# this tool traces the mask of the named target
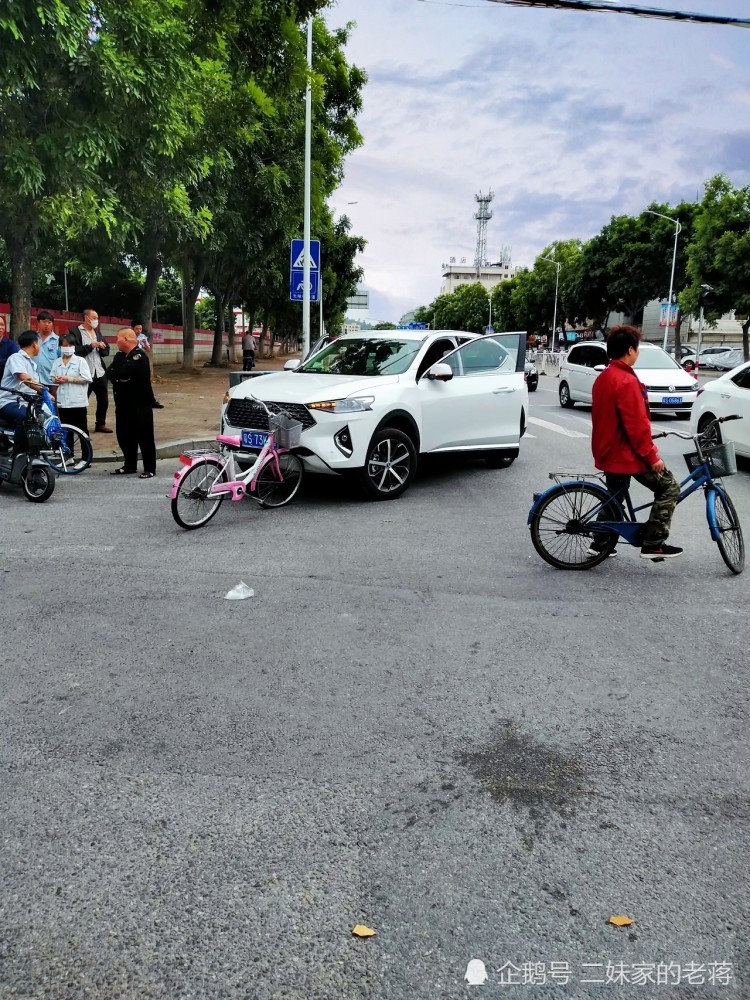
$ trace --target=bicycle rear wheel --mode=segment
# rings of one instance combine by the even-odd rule
[[[42,451],[41,455],[50,467],[60,474],[72,475],[81,473],[90,467],[93,457],[93,448],[90,438],[75,426],[63,424],[62,429],[65,435],[60,443],[47,447]]]
[[[253,495],[262,507],[280,507],[291,501],[300,488],[304,471],[304,466],[301,460],[295,455],[289,452],[278,454],[279,466],[282,478],[277,477],[273,460],[267,461],[256,480]]]
[[[210,494],[211,486],[227,479],[219,461],[214,459],[204,459],[191,466],[181,481],[176,495],[171,502],[171,511],[176,522],[186,530],[192,530],[207,524],[216,513],[226,494]]]
[[[537,552],[547,562],[558,569],[581,570],[589,569],[606,560],[616,546],[618,538],[607,532],[597,532],[595,528],[596,520],[587,521],[606,498],[604,492],[586,483],[578,483],[574,485],[554,487],[541,502],[530,524],[532,542]],[[612,501],[611,520],[622,520],[624,516],[616,501]],[[601,551],[595,555],[590,555],[587,550],[594,540],[601,541]]]
[[[709,493],[708,506],[709,526],[714,522],[719,532],[717,543],[723,560],[732,573],[739,575],[744,569],[745,554],[743,534],[737,513],[731,499],[723,491],[713,490]]]

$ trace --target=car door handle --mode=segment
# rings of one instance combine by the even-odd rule
[[[731,398],[731,394],[727,393],[721,393],[721,398],[727,399]]]
[[[493,390],[493,394],[507,394],[514,393],[517,389],[513,387],[507,387]]]

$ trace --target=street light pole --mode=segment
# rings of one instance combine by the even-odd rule
[[[559,278],[561,263],[550,257],[541,257],[540,259],[554,263],[556,267],[556,279],[552,333],[552,350],[554,350],[556,330],[556,319],[558,298]]]
[[[304,157],[304,242],[303,287],[302,358],[306,356],[310,348],[310,226],[311,200],[311,137],[312,115],[311,83],[312,63],[313,19],[310,16],[307,26],[307,63],[308,75],[305,98],[305,134]]]
[[[67,265],[64,265],[64,280],[65,302],[65,307],[66,313],[69,312],[68,288],[67,277]]]
[[[646,214],[651,214],[667,220],[671,222],[675,225],[675,233],[673,254],[671,271],[669,293],[667,307],[667,313],[663,343],[663,349],[667,350],[668,338],[672,309],[672,301],[676,263],[678,237],[682,229],[681,224],[678,219],[673,218],[652,210],[646,210]]]

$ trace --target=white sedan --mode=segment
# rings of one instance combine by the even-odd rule
[[[222,414],[222,433],[242,436],[244,443],[237,460],[254,461],[253,448],[262,447],[268,427],[267,413],[252,397],[263,399],[271,409],[282,409],[302,424],[301,443],[296,451],[311,471],[338,474],[355,471],[366,495],[372,499],[393,499],[407,489],[415,473],[419,454],[466,452],[481,454],[493,468],[510,465],[518,454],[528,411],[528,394],[524,378],[526,333],[497,334],[483,337],[454,331],[427,332],[407,330],[361,333],[340,337],[295,368],[248,380],[230,389],[225,398]]]
[[[722,424],[712,432],[718,444],[722,439],[734,441],[736,453],[750,458],[750,363],[744,363],[733,370],[707,383],[700,393],[692,411],[691,426],[691,433],[702,432],[713,419],[736,414],[744,419]]]

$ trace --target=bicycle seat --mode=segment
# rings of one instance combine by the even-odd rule
[[[241,437],[239,436],[219,434],[216,437],[217,442],[240,448],[241,444]]]

